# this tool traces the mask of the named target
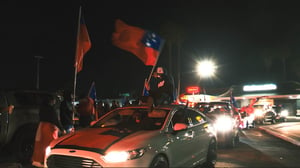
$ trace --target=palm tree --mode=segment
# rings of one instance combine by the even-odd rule
[[[174,76],[174,74],[177,74],[175,80],[176,82],[177,80],[177,95],[179,94],[180,90],[180,61],[182,46],[182,44],[184,40],[184,31],[182,27],[180,25],[170,21],[168,21],[161,26],[161,33],[166,39],[166,44],[168,48],[168,70],[171,75]],[[173,59],[173,55],[174,47],[173,49],[174,44],[177,49],[177,59]],[[174,67],[177,69],[173,70],[173,68]]]

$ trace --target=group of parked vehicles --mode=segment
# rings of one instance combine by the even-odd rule
[[[284,121],[287,113],[282,107],[276,107],[264,111],[256,106],[254,114],[240,113],[233,110],[230,102],[220,101],[210,101],[208,102],[200,102],[193,104],[193,107],[183,104],[161,105],[156,107],[147,105],[133,105],[124,107],[120,107],[107,113],[96,121],[92,122],[88,128],[83,128],[54,140],[47,150],[45,161],[45,166],[49,168],[60,167],[88,166],[95,167],[190,167],[197,165],[205,165],[205,167],[214,167],[217,157],[217,147],[225,147],[234,148],[239,142],[239,130],[253,127],[257,124],[274,123],[280,121]],[[51,93],[35,91],[0,92],[0,136],[1,148],[7,147],[22,162],[30,161],[32,153],[35,135],[38,123],[38,117],[39,105],[42,100]]]
[[[263,105],[254,105],[255,111],[255,119],[257,124],[265,124],[269,123],[274,124],[277,122],[285,122],[288,115],[288,110],[286,109],[281,105],[276,105],[264,107]]]

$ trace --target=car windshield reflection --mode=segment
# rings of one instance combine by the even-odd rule
[[[117,110],[111,112],[105,117],[101,119],[93,125],[92,124],[92,128],[102,128],[113,127],[121,129],[125,129],[137,131],[142,130],[157,130],[161,129],[163,125],[167,115],[170,112],[167,110],[143,108],[126,108],[124,109],[115,109]]]

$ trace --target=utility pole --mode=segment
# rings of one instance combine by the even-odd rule
[[[37,60],[37,72],[36,76],[37,74],[36,79],[36,89],[39,90],[39,84],[40,70],[40,59],[44,58],[41,56],[34,56]]]

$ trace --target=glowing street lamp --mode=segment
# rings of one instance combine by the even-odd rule
[[[211,77],[215,75],[216,69],[217,68],[214,62],[210,60],[203,60],[205,61],[201,61],[197,63],[196,70],[199,76],[202,77]]]

